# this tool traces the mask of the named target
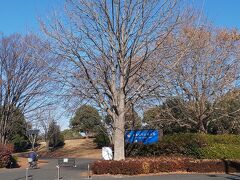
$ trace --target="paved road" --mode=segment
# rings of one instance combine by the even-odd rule
[[[56,166],[57,164],[57,160],[55,159],[45,159],[49,162],[47,164],[43,166],[38,169],[29,169],[28,174],[30,175],[29,176],[28,180],[53,180],[57,179],[57,170]],[[82,173],[87,171],[88,162],[89,163],[90,163],[94,160],[84,159],[76,159],[76,163],[77,167],[75,168],[68,167],[64,168],[65,167],[60,168],[60,176],[62,180],[70,180],[81,179],[81,172]],[[0,180],[26,180],[26,170],[24,169],[4,169],[0,170]],[[87,177],[82,177],[82,178],[86,178]]]
[[[219,174],[211,175],[189,175],[183,174],[185,175],[167,175],[145,176],[93,176],[92,179],[101,180],[105,179],[108,180],[120,179],[127,180],[177,180],[232,180],[240,180],[240,174],[232,175],[223,175]],[[57,160],[53,159],[48,159],[49,163],[39,169],[37,169],[29,170],[29,176],[28,180],[56,180],[57,178],[57,167],[56,169]],[[94,160],[84,159],[77,159],[76,161],[77,167],[75,168],[61,168],[60,174],[61,180],[76,180],[87,179],[87,176],[82,175],[82,173],[87,171],[87,167],[88,163],[90,163]],[[23,169],[11,169],[7,170],[0,170],[0,180],[26,180],[25,170]]]

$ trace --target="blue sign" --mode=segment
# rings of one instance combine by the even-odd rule
[[[159,137],[159,133],[158,130],[151,129],[147,130],[145,129],[143,130],[127,130],[125,133],[125,142],[128,143],[137,143],[150,144],[158,142]]]

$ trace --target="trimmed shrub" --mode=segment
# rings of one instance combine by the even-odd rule
[[[142,163],[142,169],[143,169],[142,173],[144,174],[148,174],[150,171],[150,163],[145,161],[145,162]]]
[[[122,174],[133,175],[140,174],[143,172],[143,168],[142,164],[137,161],[133,161],[129,160],[131,161],[97,161],[94,163],[93,164],[91,168],[94,174]]]
[[[114,174],[112,175],[121,174],[128,175],[147,174],[151,173],[174,172],[180,172],[178,171],[184,172],[207,173],[217,173],[215,172],[224,173],[231,173],[240,172],[240,161],[210,160],[197,160],[185,158],[159,158],[152,159],[152,158],[146,159],[148,158],[134,160],[130,159],[123,161],[97,161],[92,164],[91,168],[94,174]]]
[[[218,161],[214,160],[213,161],[205,160],[195,160],[193,161],[189,161],[186,166],[187,168],[186,167],[187,172],[194,172],[203,173],[220,172],[218,173],[222,172],[225,172],[225,167],[223,162],[222,161]]]
[[[151,164],[150,169],[150,173],[167,172],[184,171],[186,171],[186,161],[189,161],[184,158],[180,159],[178,158],[174,159],[176,158],[169,159],[171,158],[160,158],[152,160],[150,164]]]
[[[0,144],[0,168],[6,167],[10,167],[12,164],[12,157],[11,155],[14,149],[14,146],[11,144],[5,144],[7,145]]]

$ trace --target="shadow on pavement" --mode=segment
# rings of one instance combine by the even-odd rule
[[[23,177],[21,177],[13,180],[25,180],[26,178],[26,176],[25,176]],[[33,175],[29,175],[28,178],[28,180],[33,180]]]
[[[240,180],[240,175],[234,174],[226,174],[226,178],[225,176],[224,179],[235,180]],[[217,178],[217,179],[223,176],[221,175],[222,176],[218,175],[206,175],[209,177],[213,178]]]

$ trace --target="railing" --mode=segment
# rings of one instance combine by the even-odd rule
[[[58,161],[58,166],[65,167],[76,167],[75,160],[74,158],[59,158]]]

